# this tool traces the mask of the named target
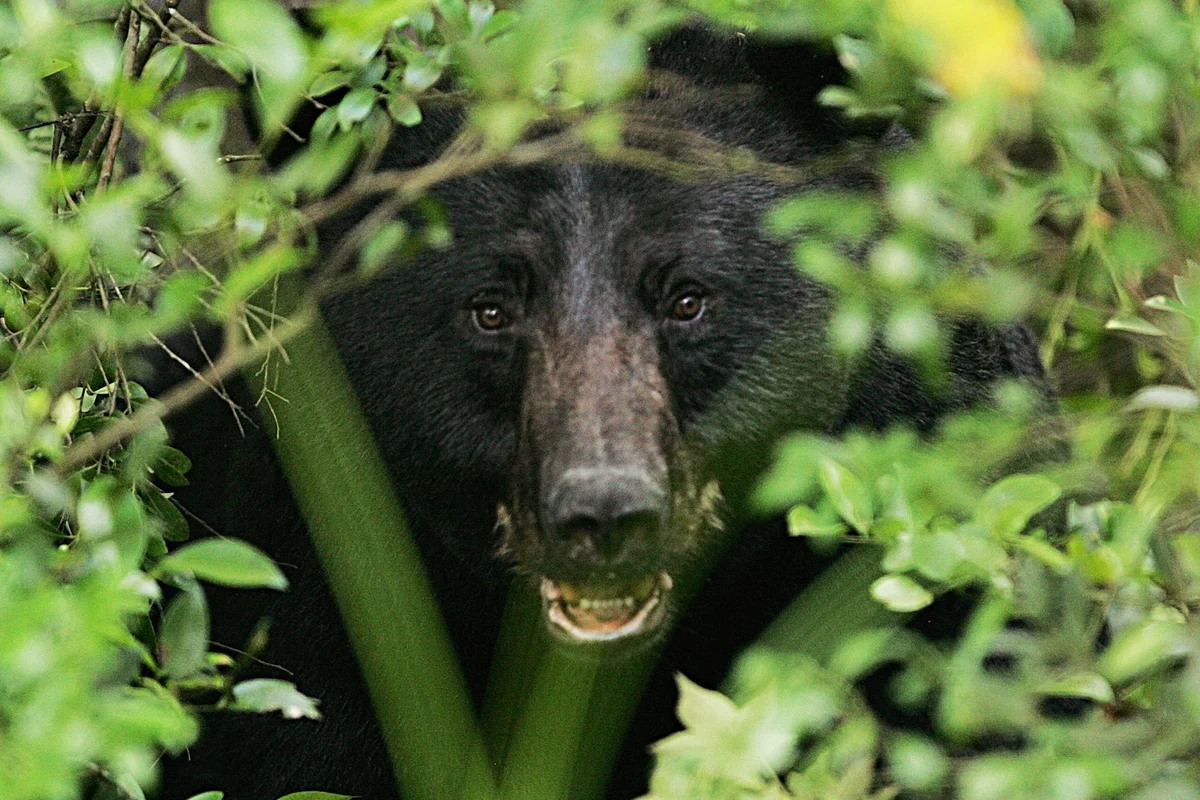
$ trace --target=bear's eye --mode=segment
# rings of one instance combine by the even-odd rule
[[[511,323],[511,317],[500,303],[488,300],[481,300],[473,304],[472,313],[475,324],[482,332],[493,333],[508,327]]]
[[[690,322],[699,318],[704,312],[706,306],[704,296],[696,291],[687,291],[676,298],[671,307],[671,318],[678,322]]]

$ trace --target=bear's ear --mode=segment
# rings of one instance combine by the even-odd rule
[[[830,43],[814,41],[789,41],[749,35],[735,29],[692,23],[674,30],[650,47],[649,68],[672,72],[701,86],[712,87],[753,83],[762,89],[764,100],[791,129],[813,144],[834,145],[852,136],[881,138],[891,124],[885,120],[849,121],[839,110],[819,104],[817,97],[827,85],[847,83],[848,76]]]
[[[820,104],[816,98],[827,85],[847,83],[848,75],[832,47],[826,42],[807,41],[789,42],[755,38],[748,41],[744,58],[757,83],[764,88],[768,99],[798,129],[815,135],[826,134],[820,140],[839,139],[860,131],[850,129],[841,111]]]

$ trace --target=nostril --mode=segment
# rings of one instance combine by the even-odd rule
[[[666,515],[666,493],[642,471],[606,469],[573,469],[566,472],[555,486],[546,505],[543,521],[548,531],[565,543],[588,545],[601,558],[610,561],[619,559],[630,541],[648,540],[656,534]]]
[[[638,537],[648,537],[653,535],[661,522],[661,514],[648,510],[624,514],[609,520],[599,519],[593,516],[581,515],[572,518],[557,527],[556,533],[566,541],[590,543],[600,556],[608,560],[613,560],[619,557],[627,542]]]

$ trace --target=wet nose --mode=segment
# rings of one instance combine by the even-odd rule
[[[667,511],[667,496],[663,487],[644,471],[613,468],[572,468],[564,473],[550,494],[546,509],[545,523],[551,533],[573,546],[584,546],[605,563],[619,562],[632,551],[650,544],[664,523]]]

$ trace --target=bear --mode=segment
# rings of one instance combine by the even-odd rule
[[[954,325],[948,390],[931,394],[911,365],[878,346],[852,366],[837,357],[825,334],[832,300],[827,289],[795,268],[787,246],[763,233],[763,215],[780,199],[806,187],[871,186],[869,170],[847,170],[796,185],[751,170],[684,180],[597,159],[483,171],[434,188],[453,230],[453,243],[326,301],[321,309],[408,518],[475,701],[481,700],[509,586],[516,580],[533,586],[542,600],[545,632],[561,647],[606,660],[646,646],[664,647],[607,792],[616,799],[645,792],[649,744],[674,730],[675,671],[708,686],[718,684],[732,661],[813,577],[823,563],[803,541],[786,537],[777,521],[722,534],[728,508],[737,508],[770,458],[771,442],[785,429],[803,429],[836,435],[854,427],[906,424],[928,432],[946,412],[982,401],[996,381],[1018,379],[1049,395],[1033,342],[1025,328],[964,321]],[[209,714],[200,743],[165,766],[162,797],[172,800],[216,788],[235,798],[271,798],[309,788],[376,799],[397,797],[390,763],[361,677],[299,512],[271,449],[269,423],[241,424],[215,396],[168,421],[177,447],[193,458],[190,482],[175,498],[196,520],[193,535],[225,534],[253,541],[284,566],[292,587],[286,594],[212,591],[213,640],[236,647],[264,616],[274,620],[258,674],[289,679],[321,701],[322,721],[287,722],[251,715]],[[668,36],[651,50],[651,66],[674,77],[651,82],[633,108],[663,131],[667,156],[677,140],[708,142],[774,164],[804,167],[845,135],[814,111],[809,90],[779,80],[805,63],[820,78],[828,58],[799,63],[775,50],[758,51],[740,34],[692,26]],[[462,123],[454,110],[433,110],[421,126],[397,133],[381,165],[410,168],[435,156]],[[732,536],[738,538],[685,608],[675,590],[676,576]],[[244,387],[232,386],[246,410],[253,406]]]

